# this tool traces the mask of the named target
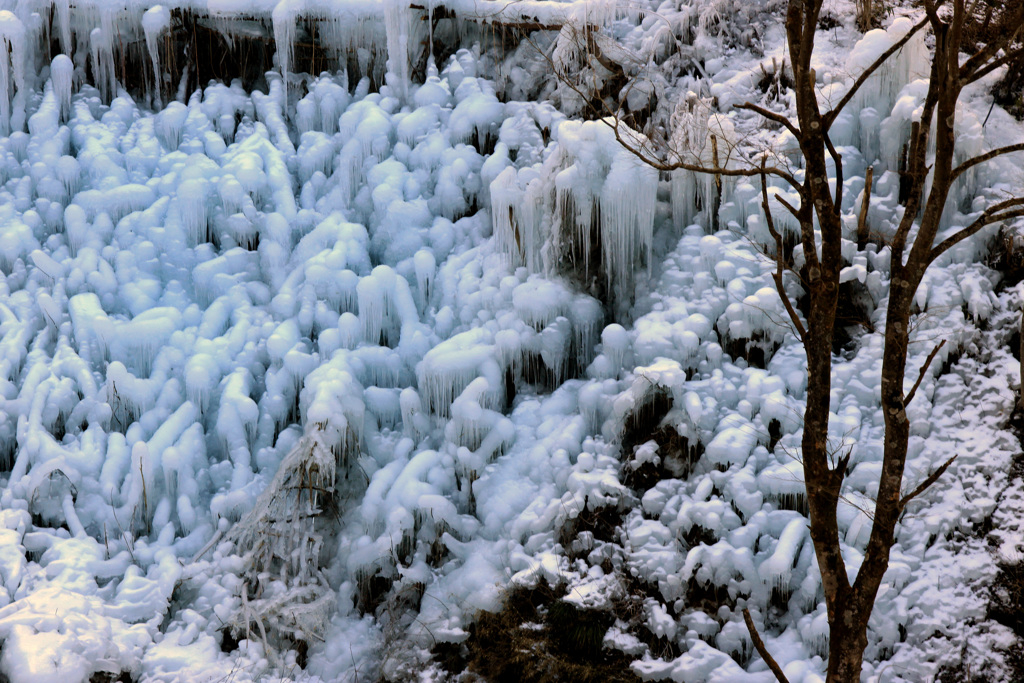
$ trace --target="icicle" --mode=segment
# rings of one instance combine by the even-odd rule
[[[544,240],[540,228],[546,194],[546,185],[534,169],[526,168],[517,173],[513,167],[507,167],[490,183],[491,214],[494,234],[499,250],[510,255],[513,265],[524,265],[532,272],[540,272],[541,258],[540,248]]]
[[[676,169],[671,176],[671,199],[673,218],[676,229],[680,231],[692,224],[696,215],[697,179],[693,172],[683,169]]]
[[[113,58],[109,48],[108,41],[101,28],[95,28],[90,33],[90,43],[95,84],[100,92],[102,99],[108,103],[110,99],[113,80]]]
[[[490,370],[496,377],[491,386],[500,386],[498,364],[494,358],[495,350],[492,339],[484,328],[475,328],[454,336],[431,349],[417,366],[417,383],[423,402],[424,411],[443,417],[449,417],[452,403],[473,380]]]
[[[142,23],[147,47],[154,71],[154,88],[155,104],[158,109],[161,105],[162,79],[159,60],[159,36],[170,28],[170,11],[162,5],[154,5],[143,14]]]
[[[218,365],[213,357],[207,354],[197,353],[188,360],[185,367],[184,378],[187,398],[199,409],[200,413],[205,413],[209,405],[209,401],[221,379],[221,373]]]
[[[862,114],[850,122],[857,128],[865,158],[870,161],[878,154],[889,170],[895,170],[898,158],[893,161],[894,153],[885,151],[886,139],[892,135],[891,125],[889,133],[882,131],[882,149],[878,150],[877,134],[878,112],[893,112],[904,88],[910,83],[927,75],[928,53],[923,32],[918,32],[914,37],[889,59],[861,86],[848,107],[848,111],[861,112],[875,110],[870,114]],[[910,19],[902,17],[895,20],[887,30],[878,29],[867,32],[851,51],[846,61],[846,69],[853,79],[861,75],[876,59],[910,30],[912,23]],[[890,149],[896,149],[898,155],[909,128],[905,132],[888,141]]]
[[[981,155],[985,150],[985,133],[980,121],[966,106],[959,105],[955,122],[955,137],[954,166],[960,165],[973,157]],[[969,169],[954,181],[947,202],[946,210],[942,214],[942,229],[947,229],[958,211],[976,195],[978,166]]]
[[[787,525],[780,536],[774,552],[771,557],[764,561],[759,568],[759,573],[769,585],[770,590],[774,593],[785,595],[789,592],[790,583],[794,566],[805,537],[807,528],[806,521],[801,518],[792,521]]]
[[[573,325],[574,343],[574,356],[578,361],[580,368],[586,368],[593,359],[595,346],[598,342],[604,319],[604,312],[600,302],[592,297],[580,294],[574,297],[568,314]]]
[[[407,96],[410,79],[410,58],[409,51],[412,16],[409,2],[402,0],[390,0],[384,6],[384,15],[387,45],[389,72],[398,79],[398,83],[394,84],[400,98],[404,100]]]
[[[74,66],[72,60],[67,55],[61,54],[53,59],[50,72],[53,91],[59,106],[61,121],[67,121],[71,112],[71,102]]]
[[[606,274],[609,285],[618,290],[619,298],[628,298],[627,287],[633,283],[633,267],[639,257],[645,258],[650,271],[651,261],[650,254],[653,237],[653,225],[659,174],[654,169],[641,163],[629,153],[621,152],[609,170],[601,195],[602,258],[606,266]]]
[[[512,294],[513,307],[516,313],[523,322],[540,332],[559,317],[567,314],[572,298],[572,292],[558,281],[536,278],[532,278],[528,281],[516,287]]]
[[[320,115],[320,122],[323,132],[328,135],[333,136],[337,131],[338,119],[341,111],[344,110],[347,93],[342,93],[342,97],[340,103],[338,96],[332,93],[327,93],[320,97],[319,95]]]
[[[311,92],[297,103],[295,124],[300,137],[305,133],[313,131],[320,127],[319,116],[319,112],[315,100],[315,95]]]
[[[357,285],[357,292],[359,304],[359,315],[364,327],[364,338],[371,343],[376,343],[380,340],[385,330],[385,325],[389,308],[389,286],[394,274],[389,268],[381,273],[362,278]]]
[[[568,319],[564,317],[559,317],[543,329],[536,339],[539,347],[539,355],[545,366],[553,375],[556,383],[560,383],[566,380],[565,371],[571,352],[572,328]]]
[[[436,260],[432,251],[424,248],[418,251],[414,254],[413,261],[416,274],[417,286],[424,303],[424,308],[428,305],[431,296],[432,286],[436,271]]]
[[[296,18],[301,0],[282,0],[274,8],[271,16],[279,66],[281,71],[284,100],[282,109],[286,114],[288,103],[288,82],[291,63],[293,59],[296,28]]]
[[[625,359],[630,347],[630,335],[622,326],[616,323],[612,323],[603,330],[601,335],[602,345],[602,352],[608,359],[612,367],[617,372],[624,367]]]
[[[61,51],[64,55],[70,56],[72,47],[72,29],[70,15],[70,0],[55,0],[53,3],[56,17],[56,21],[60,31],[59,36]]]
[[[805,643],[808,643],[812,651],[822,657],[827,656],[829,649],[829,628],[827,612],[821,611],[813,618],[807,626],[801,628],[801,635]],[[803,626],[803,618],[800,625]]]
[[[183,182],[179,185],[177,206],[181,223],[186,233],[189,246],[195,246],[208,241],[208,220],[206,203],[208,192],[208,187],[206,179],[191,179]]]
[[[0,50],[3,54],[0,58],[0,133],[7,136],[12,130],[12,113],[10,91],[10,77],[13,76],[17,92],[22,95],[25,82],[25,28],[21,21],[10,11],[4,10],[0,12]]]
[[[499,363],[502,368],[516,376],[521,368],[521,362],[523,353],[521,336],[517,331],[510,329],[506,329],[500,331],[495,334],[494,339]]]

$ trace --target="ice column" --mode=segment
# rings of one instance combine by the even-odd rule
[[[72,47],[72,34],[70,14],[70,0],[56,0],[53,4],[56,17],[56,21],[60,31],[59,35],[62,54],[70,55]]]
[[[10,79],[12,74],[19,95],[23,91],[25,75],[25,28],[21,21],[10,11],[4,10],[0,12],[0,37],[3,43],[0,47],[0,103],[0,133],[6,135],[10,133],[12,116],[10,92]]]
[[[159,45],[158,41],[161,34],[170,27],[170,11],[163,5],[154,5],[143,14],[142,22],[147,48],[153,66],[155,90],[155,103],[158,108],[161,104],[161,85],[162,81],[159,62]]]
[[[299,13],[301,0],[282,0],[274,8],[271,16],[279,66],[281,70],[284,96],[283,111],[287,114],[288,98],[288,80],[290,67],[294,53],[294,45],[296,29],[296,17]]]
[[[71,58],[64,54],[55,56],[51,64],[51,81],[55,98],[58,103],[61,121],[66,121],[70,116],[74,66]]]
[[[409,48],[412,19],[410,6],[407,0],[389,0],[385,5],[384,12],[389,72],[398,79],[397,88],[399,98],[406,99],[410,77],[409,60],[410,62]]]

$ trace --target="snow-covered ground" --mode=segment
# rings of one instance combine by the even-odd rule
[[[610,618],[603,647],[626,654],[642,680],[773,681],[753,649],[741,615],[746,607],[793,683],[823,680],[828,627],[805,516],[799,450],[806,366],[772,281],[759,185],[726,181],[716,233],[710,226],[711,182],[680,172],[662,176],[620,148],[607,125],[570,119],[580,108],[528,43],[509,53],[471,43],[411,82],[409,13],[390,2],[379,32],[390,58],[387,85],[372,93],[370,77],[293,75],[283,49],[264,93],[216,83],[151,112],[115,86],[110,33],[137,20],[151,57],[171,15],[162,7],[103,12],[91,56],[41,58],[38,14],[0,12],[0,29],[14,62],[0,65],[5,132],[0,147],[0,669],[11,681],[86,681],[99,672],[141,681],[446,680],[437,645],[470,643],[479,610],[497,611],[511,590],[558,585],[573,609]],[[922,682],[947,665],[1006,680],[1003,653],[1020,646],[1009,629],[987,619],[988,589],[1000,563],[1024,553],[1024,493],[1010,466],[1021,446],[1007,428],[1019,385],[1018,365],[1007,348],[1024,295],[985,263],[993,229],[951,251],[929,273],[919,293],[909,383],[938,339],[946,341],[908,412],[914,424],[906,486],[911,488],[955,453],[956,463],[904,516],[872,621],[865,678]],[[852,463],[839,514],[844,554],[853,571],[867,538],[881,455],[880,371],[889,250],[874,244],[858,253],[853,233],[867,166],[875,164],[871,224],[881,241],[900,214],[896,160],[920,98],[926,43],[914,43],[859,96],[854,115],[838,121],[851,241],[844,245],[851,339],[834,360],[831,441]],[[603,5],[579,16],[609,25],[626,55],[661,49],[667,35],[696,35],[684,54],[700,56],[700,74],[651,81],[651,93],[665,101],[717,96],[721,117],[696,106],[676,119],[700,159],[711,131],[744,154],[764,143],[786,152],[786,137],[730,106],[752,98],[784,112],[792,102],[760,91],[761,69],[786,53],[772,3],[750,3],[745,16],[763,22],[755,37],[731,34],[706,13],[736,8],[696,1],[614,14]],[[890,29],[860,37],[846,18],[820,35],[817,72],[823,99],[838,98],[853,74],[906,30],[907,20],[893,16]],[[966,153],[1023,140],[1024,127],[996,108],[980,85],[966,95],[957,126]],[[1024,173],[1012,157],[982,168],[959,187],[949,227],[1003,193],[1024,190]],[[269,7],[274,38],[288,44],[301,8],[287,1]],[[547,22],[584,10],[587,4],[531,2],[515,10]],[[83,38],[90,20],[57,3],[55,28]],[[565,38],[548,37],[560,65],[577,60]],[[835,17],[853,16],[847,2],[828,6]]]

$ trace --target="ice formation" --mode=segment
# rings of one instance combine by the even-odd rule
[[[28,46],[25,26],[20,19],[8,10],[0,10],[0,40],[3,54],[0,58],[0,133],[7,134],[21,127],[15,123],[24,117],[24,105],[26,81],[26,62]],[[10,97],[12,77],[15,89],[14,109],[12,112],[12,101]]]
[[[154,86],[157,106],[159,107],[161,85],[163,81],[163,75],[160,64],[159,53],[159,40],[161,35],[170,28],[171,17],[169,9],[161,5],[154,5],[144,13],[141,21],[145,36],[148,53],[153,66]]]
[[[725,116],[712,110],[710,98],[701,98],[689,91],[677,104],[671,120],[672,127],[669,148],[673,157],[671,161],[707,169],[727,169],[736,165],[738,141],[733,123]],[[730,177],[716,176],[712,173],[698,173],[685,168],[672,171],[672,203],[673,217],[678,229],[683,229],[692,223],[698,214],[698,207],[703,213],[704,224],[710,229],[719,219],[714,213],[721,204],[728,201],[733,181]]]
[[[245,31],[276,40],[277,64],[264,90],[182,81],[160,64],[163,38],[184,10],[201,14],[234,42],[246,39],[232,17],[243,5],[220,0],[202,6],[54,4],[53,40],[66,50],[46,67],[35,48],[44,35],[36,11],[0,12],[4,51],[0,152],[0,669],[11,681],[74,680],[132,672],[150,680],[290,676],[301,668],[326,680],[440,674],[430,649],[467,642],[476,612],[498,609],[505,589],[567,584],[574,609],[617,612],[603,643],[630,656],[641,677],[692,680],[765,676],[752,653],[740,610],[746,607],[794,680],[819,680],[828,629],[806,523],[799,445],[806,378],[801,351],[770,277],[775,268],[756,181],[729,183],[681,172],[662,178],[620,147],[607,121],[571,122],[550,105],[512,99],[512,80],[531,80],[529,57],[463,49],[442,60],[421,38],[476,41],[496,19],[461,1],[426,6],[375,3],[261,2],[244,8],[260,15]],[[907,412],[916,418],[907,481],[921,481],[964,440],[954,485],[906,517],[870,636],[871,675],[884,678],[889,655],[922,680],[958,635],[942,631],[979,604],[951,605],[934,576],[976,586],[993,567],[988,554],[957,565],[948,538],[972,531],[994,513],[998,476],[1011,454],[997,416],[1010,413],[1009,357],[1000,333],[1015,307],[968,247],[919,291],[918,334],[950,339]],[[861,331],[859,346],[836,357],[829,445],[852,463],[838,518],[844,553],[855,562],[871,525],[862,510],[876,494],[882,419],[878,405],[880,334]],[[843,209],[851,219],[868,163],[897,164],[901,138],[920,105],[917,41],[865,87],[856,121],[840,119],[850,187]],[[629,13],[645,37],[660,22],[709,37],[726,3],[702,2],[644,17],[607,1],[503,5],[506,19],[601,26]],[[691,162],[727,168],[747,120],[708,109],[695,80],[685,77],[674,132]],[[888,293],[888,251],[844,242],[842,281],[876,307]],[[907,29],[901,18],[845,55],[827,54],[833,68],[860,69]],[[720,106],[741,96],[752,70],[705,59]],[[966,103],[957,126],[960,156],[993,145],[975,103]],[[157,88],[139,94],[121,66],[119,36],[134,37]],[[300,45],[311,26],[344,70],[303,75]],[[881,231],[898,216],[898,179],[880,171],[870,218]],[[964,210],[999,177],[979,167],[958,184],[952,208]],[[937,371],[985,334],[994,356]],[[796,199],[774,185],[768,199],[779,227],[794,234],[777,197]],[[832,78],[822,93],[840,97],[846,77]],[[798,163],[798,151],[782,139],[782,152]],[[911,376],[925,360],[914,344]],[[975,390],[988,404],[963,403]]]
[[[832,134],[835,144],[857,144],[868,162],[880,157],[888,170],[896,170],[897,166],[893,159],[885,155],[880,147],[880,121],[893,111],[901,97],[904,87],[916,80],[927,77],[928,65],[928,53],[923,33],[919,31],[890,59],[885,62],[861,87],[834,125]],[[855,79],[882,54],[912,29],[913,21],[901,16],[887,28],[869,31],[853,48],[846,60],[845,68],[851,79]],[[835,105],[845,92],[840,88],[836,90],[829,89],[825,104]],[[909,126],[905,133],[889,145],[900,147],[909,136]]]
[[[512,258],[514,263],[523,263],[534,271],[557,270],[554,261],[564,259],[582,274],[601,269],[606,284],[620,302],[630,296],[635,270],[641,264],[650,265],[658,174],[619,145],[609,122],[582,122],[564,121],[556,129],[557,150],[544,163],[518,169],[507,167],[490,184],[490,199],[494,229],[498,243]],[[594,237],[601,247],[596,262],[591,263],[591,244]],[[627,129],[623,134],[640,140],[642,136]],[[553,256],[560,249],[566,256]],[[507,135],[503,127],[500,140]]]

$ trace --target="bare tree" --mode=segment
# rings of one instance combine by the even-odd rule
[[[1009,196],[988,206],[968,225],[938,239],[943,213],[955,181],[976,166],[1010,153],[1024,151],[1024,143],[1000,147],[956,163],[954,132],[957,102],[964,88],[1023,55],[1020,41],[1024,28],[1024,5],[1016,0],[1000,0],[1000,26],[985,44],[971,44],[973,55],[961,55],[978,0],[924,0],[925,16],[859,75],[835,107],[821,111],[811,62],[823,0],[790,0],[784,19],[795,98],[795,119],[754,103],[738,105],[786,128],[797,141],[805,170],[802,176],[768,160],[722,168],[716,149],[712,163],[633,134],[618,111],[601,111],[621,144],[650,165],[665,171],[680,169],[719,176],[759,176],[769,232],[775,240],[778,265],[774,277],[780,297],[806,352],[808,379],[801,446],[812,539],[821,576],[830,628],[828,682],[859,682],[867,639],[867,625],[889,558],[898,520],[908,504],[941,477],[954,460],[950,459],[907,493],[903,479],[911,430],[906,411],[942,344],[933,349],[909,391],[905,390],[912,303],[926,270],[937,258],[989,225],[1024,216],[1024,196]],[[934,46],[921,118],[912,125],[905,161],[905,213],[887,245],[891,250],[891,276],[884,335],[881,401],[885,423],[882,469],[870,536],[860,567],[852,584],[841,548],[837,513],[850,456],[836,457],[828,445],[833,340],[840,286],[842,227],[843,160],[829,135],[834,123],[869,78],[921,31],[933,33]],[[801,319],[783,286],[783,273],[791,268],[784,257],[783,236],[775,226],[769,206],[769,175],[792,185],[800,200],[795,206],[778,194],[775,198],[797,219],[806,267],[800,275],[807,292],[806,325]],[[780,682],[786,678],[747,618],[754,644]],[[860,249],[866,240],[867,188],[860,218]],[[829,165],[835,169],[834,185],[829,182]]]

